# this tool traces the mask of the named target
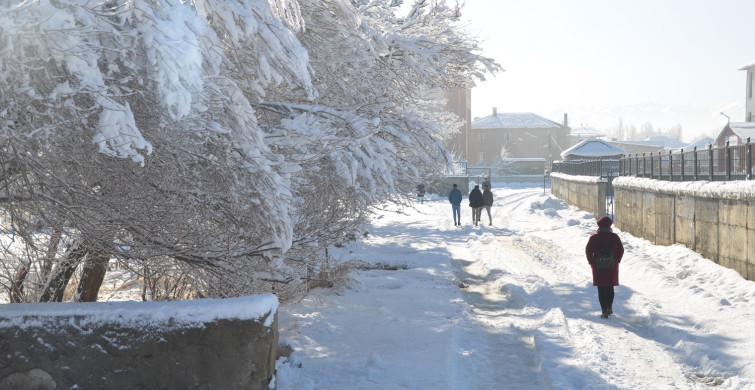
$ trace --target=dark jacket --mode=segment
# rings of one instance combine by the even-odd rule
[[[483,206],[492,206],[494,201],[493,195],[491,190],[487,188],[485,188],[482,193],[483,199]]]
[[[608,229],[599,229],[597,233],[593,234],[589,239],[585,250],[587,259],[592,268],[593,282],[593,286],[615,286],[619,285],[618,273],[619,265],[624,253],[624,247],[618,235],[612,232],[610,228]],[[600,269],[596,268],[596,258],[598,250],[605,245],[611,248],[616,260],[612,269]]]
[[[450,191],[448,198],[450,203],[454,205],[458,205],[461,203],[462,199],[462,195],[460,190],[456,188]]]
[[[475,186],[473,190],[471,192],[470,190],[469,199],[469,206],[473,208],[478,208],[483,206],[483,199],[481,191],[479,190],[479,186]]]

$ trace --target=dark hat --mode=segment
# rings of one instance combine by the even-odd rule
[[[599,228],[610,228],[613,222],[612,221],[609,217],[605,216],[596,221]]]

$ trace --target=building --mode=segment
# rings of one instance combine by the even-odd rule
[[[656,154],[665,150],[664,146],[656,143],[649,143],[642,141],[613,141],[613,140],[609,142],[615,146],[625,151],[627,155],[631,155],[652,154]]]
[[[566,161],[580,161],[600,159],[608,159],[617,160],[627,153],[625,150],[616,146],[612,143],[601,139],[586,139],[562,152],[561,154],[561,158]]]
[[[445,110],[455,114],[465,122],[456,135],[452,139],[450,143],[446,145],[448,150],[459,160],[468,160],[467,155],[467,141],[472,122],[471,113],[471,88],[467,87],[461,88],[453,88],[445,91],[444,96],[447,102]]]
[[[710,146],[714,144],[715,140],[710,137],[704,137],[699,140],[692,143],[688,144],[681,148],[674,150],[675,153],[679,153],[683,151],[688,152],[695,150],[707,150]]]
[[[563,150],[569,146],[569,130],[566,113],[564,117],[564,125],[531,113],[498,113],[494,107],[492,114],[482,118],[475,119],[472,123],[468,140],[468,160],[470,166],[491,166],[498,161],[504,158],[538,158],[549,165],[552,160],[558,157]]]
[[[607,136],[604,131],[599,131],[592,127],[585,125],[580,125],[579,127],[570,127],[569,145],[574,145],[586,139],[597,138],[603,138]]]
[[[729,122],[719,134],[713,144],[716,147],[725,147],[728,140],[730,145],[735,145],[747,143],[748,137],[751,141],[755,141],[755,122]]]
[[[753,90],[755,86],[755,79],[754,75],[755,71],[755,62],[751,62],[740,67],[739,70],[745,70],[747,73],[746,79],[746,83],[745,118],[745,122],[753,122],[753,112],[755,112],[755,101],[753,98]]]

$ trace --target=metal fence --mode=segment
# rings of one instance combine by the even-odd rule
[[[616,159],[606,159],[600,158],[596,160],[556,162],[552,163],[552,171],[570,175],[593,176],[600,177],[606,180],[607,184],[606,191],[606,212],[609,217],[613,218],[614,202],[614,198],[613,179],[619,175],[620,167],[620,161]]]
[[[608,177],[618,176],[619,172],[619,160],[615,159],[601,159],[582,161],[553,162],[551,167],[553,172],[562,173],[572,175]]]
[[[630,176],[643,177],[671,181],[694,181],[698,180],[717,181],[746,180],[751,179],[753,170],[752,157],[753,145],[748,137],[747,143],[732,145],[728,142],[725,147],[714,148],[711,144],[706,148],[699,150],[695,147],[690,151],[685,151],[651,154],[637,154],[627,156],[619,160],[619,175],[624,176]]]
[[[748,180],[753,179],[753,149],[755,145],[748,137],[745,143],[731,145],[728,141],[724,147],[714,147],[710,145],[706,148],[701,149],[683,150],[653,153],[631,154],[619,159],[599,159],[587,161],[581,161],[553,162],[551,171],[574,175],[607,177],[624,176],[630,176],[650,178],[669,181],[695,181],[699,180],[716,181]]]

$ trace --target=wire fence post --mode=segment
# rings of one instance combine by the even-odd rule
[[[699,170],[698,163],[698,159],[697,146],[695,146],[694,148],[693,146],[693,150],[694,170],[694,181],[698,181]]]
[[[652,154],[652,153],[649,154],[650,164],[650,177],[651,179],[654,178],[654,160]]]
[[[671,150],[669,150],[669,181],[673,181],[673,159],[672,157],[673,155]]]
[[[725,158],[726,180],[729,181],[731,180],[731,156],[730,143],[727,139],[725,150]]]
[[[747,138],[746,147],[746,179],[751,181],[752,177],[752,157],[751,146],[750,141],[751,143],[750,137]]]
[[[685,179],[685,165],[684,150],[682,147],[680,150],[680,156],[681,170],[680,168],[681,181],[684,181]]]
[[[708,144],[708,155],[709,175],[709,181],[713,181],[714,179],[714,174],[713,170],[714,166],[713,159],[713,153],[712,144]]]

